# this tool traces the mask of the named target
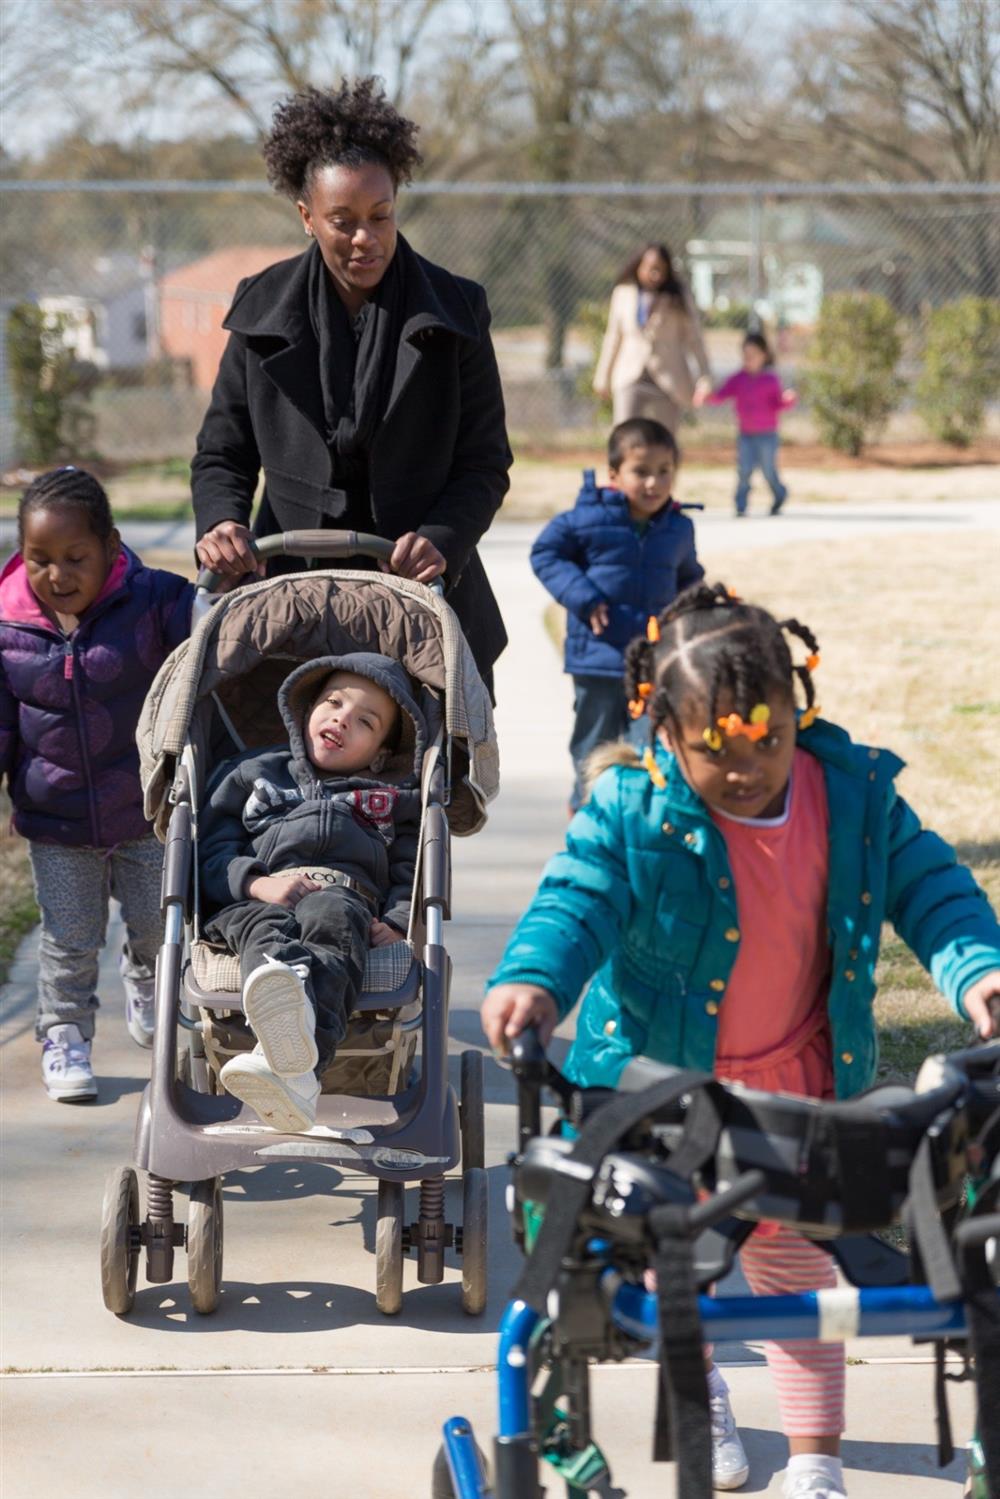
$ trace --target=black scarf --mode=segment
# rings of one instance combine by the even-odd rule
[[[389,396],[402,327],[403,278],[398,249],[371,298],[352,321],[340,298],[317,245],[313,242],[308,275],[309,314],[319,351],[319,375],[326,426],[326,436],[337,474],[346,487],[367,468],[367,453]]]

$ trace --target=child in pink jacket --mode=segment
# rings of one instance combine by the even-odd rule
[[[706,395],[695,394],[694,405],[719,405],[731,400],[735,401],[739,426],[737,453],[738,473],[735,507],[737,517],[746,516],[750,483],[754,470],[759,467],[772,492],[773,499],[770,514],[777,515],[786,501],[788,491],[777,472],[776,461],[779,441],[777,427],[780,412],[796,403],[795,392],[783,388],[773,368],[774,358],[767,340],[761,334],[751,333],[746,336],[742,344],[743,367],[714,391]]]

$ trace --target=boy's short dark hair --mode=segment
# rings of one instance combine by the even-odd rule
[[[680,462],[680,450],[674,437],[662,423],[648,418],[634,417],[617,424],[611,431],[608,441],[608,464],[610,469],[615,470],[619,468],[628,450],[638,446],[663,446],[672,453],[675,463]]]

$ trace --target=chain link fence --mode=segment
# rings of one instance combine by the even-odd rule
[[[589,392],[589,374],[612,287],[625,260],[647,241],[669,245],[701,309],[713,371],[719,377],[737,365],[742,332],[760,322],[776,338],[781,376],[795,386],[824,296],[855,289],[885,295],[900,316],[905,334],[904,380],[919,369],[923,325],[929,310],[966,296],[1000,298],[1000,187],[811,185],[802,187],[596,184],[424,184],[405,190],[400,202],[400,225],[419,252],[487,285],[512,433],[521,439],[554,444],[588,440],[606,421]],[[244,182],[48,182],[20,180],[3,184],[2,320],[17,301],[35,302],[58,319],[77,356],[91,368],[94,451],[113,462],[188,458],[225,338],[220,326],[238,279],[305,247],[295,209],[260,184]],[[8,374],[0,367],[0,419],[4,467],[19,457]],[[697,421],[702,430],[728,430],[726,414],[704,412]],[[789,436],[811,436],[808,409],[789,419]]]

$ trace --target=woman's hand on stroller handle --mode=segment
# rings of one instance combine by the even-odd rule
[[[412,531],[403,534],[396,540],[389,560],[381,564],[382,570],[426,584],[440,577],[446,571],[447,563],[442,553],[427,537]]]
[[[199,574],[198,586],[213,589],[220,580],[232,586],[249,573],[263,577],[265,562],[258,558],[254,539],[249,529],[238,521],[228,520],[219,523],[203,535],[196,545],[196,555],[206,571],[211,573],[213,582],[203,581],[204,572]]]
[[[484,1031],[493,1050],[502,1056],[507,1054],[510,1042],[529,1026],[536,1027],[541,1046],[547,1045],[559,1021],[558,1007],[551,993],[538,985],[521,983],[498,984],[488,994],[482,1007],[482,1022]]]

